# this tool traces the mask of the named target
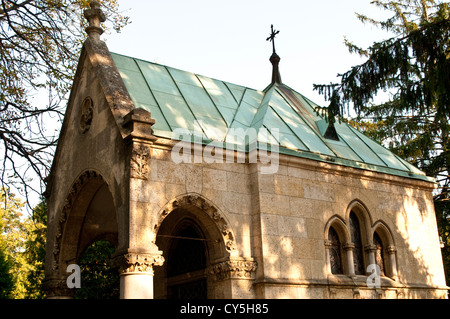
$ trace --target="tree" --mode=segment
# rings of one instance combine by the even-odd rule
[[[110,263],[111,257],[115,251],[115,247],[110,243],[106,241],[96,241],[84,251],[79,263],[81,270],[81,288],[76,290],[74,298],[77,299],[119,299],[120,289],[119,274],[117,269],[111,267]]]
[[[6,224],[5,219],[4,221],[3,215],[0,210],[0,230],[2,230],[0,234],[0,299],[5,299],[9,298],[10,294],[14,287],[14,283],[13,278],[11,272],[11,264],[6,255],[6,244],[3,239],[3,229],[5,228]]]
[[[364,23],[370,23],[391,33],[394,37],[375,43],[366,50],[345,39],[345,43],[350,52],[358,54],[364,58],[364,62],[339,75],[340,82],[323,85],[313,85],[330,102],[329,106],[318,110],[324,113],[332,124],[336,117],[342,119],[352,111],[358,115],[352,121],[369,135],[389,147],[392,151],[424,171],[427,175],[435,177],[439,186],[434,195],[436,211],[440,234],[446,241],[446,247],[443,251],[447,276],[450,276],[449,222],[450,214],[450,96],[450,50],[449,46],[450,26],[450,10],[448,2],[429,0],[400,0],[394,1],[376,0],[371,3],[389,12],[393,15],[385,21],[379,21],[360,14],[356,15]],[[385,103],[374,103],[376,95],[383,92],[389,97]]]
[[[0,262],[4,271],[9,268],[9,275],[3,272],[7,283],[9,276],[13,285],[9,287],[9,293],[2,297],[9,298],[20,298],[24,296],[25,288],[23,284],[23,280],[27,267],[24,258],[24,239],[25,227],[21,220],[24,203],[7,190],[1,190],[0,195],[0,201],[2,204],[0,208]],[[4,204],[6,198],[6,205]]]
[[[41,201],[33,210],[32,215],[28,221],[25,244],[25,260],[29,266],[26,278],[26,287],[25,298],[30,299],[40,299],[45,297],[42,287],[42,283],[44,279],[45,273],[46,238],[47,222],[47,208],[45,201]]]
[[[5,251],[5,247],[0,246],[0,299],[6,299],[10,298],[10,297],[15,285],[13,276],[11,272],[12,266],[6,255]]]
[[[2,187],[14,188],[28,198],[30,192],[42,193],[43,182],[48,173],[58,138],[58,134],[65,108],[64,102],[70,89],[82,43],[85,38],[83,10],[89,6],[90,0],[1,0],[0,8],[0,151],[3,157],[0,167],[0,179]],[[108,30],[112,28],[119,32],[128,22],[128,18],[118,12],[118,0],[102,0],[102,8],[109,18],[106,25]]]
[[[13,194],[4,190],[0,195],[0,201],[2,205],[0,209],[0,288],[6,293],[0,293],[2,298],[29,298],[34,299],[46,297],[43,294],[41,284],[44,277],[44,270],[47,212],[45,202],[42,202],[33,209],[33,215],[23,214],[25,204]],[[8,197],[5,205],[4,197]]]
[[[47,207],[45,201],[41,201],[33,210],[32,215],[22,216],[21,212],[25,205],[11,193],[3,192],[1,196],[8,196],[7,206],[0,209],[0,256],[0,298],[41,299],[46,297],[42,287],[45,274],[46,237],[47,221]],[[110,266],[110,259],[115,250],[113,245],[105,241],[97,241],[87,248],[78,262],[81,268],[82,282],[81,289],[77,289],[75,293],[75,299],[110,299],[119,297],[120,286],[118,270]]]

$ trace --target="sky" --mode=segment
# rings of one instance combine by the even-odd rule
[[[120,10],[130,17],[131,23],[119,33],[112,31],[105,32],[102,37],[112,52],[134,57],[259,90],[263,90],[271,82],[272,68],[269,59],[272,53],[272,44],[266,40],[271,31],[271,24],[280,31],[275,40],[277,54],[281,57],[280,70],[283,83],[322,106],[326,106],[327,102],[313,89],[313,84],[325,84],[338,81],[337,75],[362,62],[358,56],[350,54],[344,44],[344,36],[361,47],[367,47],[375,41],[389,38],[387,33],[369,25],[364,25],[356,18],[355,11],[373,18],[383,19],[387,14],[369,3],[373,0],[278,0],[274,1],[262,0],[119,0]],[[40,198],[31,196],[31,202],[38,202]]]
[[[374,5],[370,4],[371,0],[318,0],[314,1],[294,0],[229,0],[223,1],[209,0],[119,0],[120,10],[130,17],[132,23],[125,27],[121,33],[109,32],[102,36],[111,51],[229,82],[259,90],[263,90],[271,81],[271,65],[268,59],[272,53],[272,44],[266,40],[270,33],[271,24],[280,31],[275,40],[277,54],[281,57],[280,70],[282,82],[322,106],[327,104],[324,100],[313,88],[313,84],[325,84],[338,81],[337,74],[342,73],[362,61],[357,55],[350,54],[344,44],[344,36],[356,44],[366,48],[375,41],[390,37],[387,33],[370,25],[364,25],[356,18],[355,11],[373,18],[384,18],[387,14]]]

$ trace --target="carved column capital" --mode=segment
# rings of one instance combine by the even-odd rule
[[[57,276],[51,276],[45,278],[43,282],[42,287],[46,294],[46,299],[72,299],[74,294],[74,289],[70,289],[67,285],[67,279]]]
[[[346,251],[353,251],[355,247],[355,244],[351,243],[347,243],[343,245],[343,249]]]
[[[209,274],[216,276],[216,280],[235,279],[254,279],[255,274],[257,267],[257,263],[252,259],[232,259],[219,262],[213,265],[209,269]]]
[[[397,250],[395,246],[391,245],[389,245],[386,249],[386,250],[388,253],[389,254],[395,254]]]
[[[367,245],[364,247],[366,252],[371,253],[375,252],[377,250],[377,246],[375,245],[369,245],[371,244]]]
[[[144,253],[133,253],[127,252],[127,253],[117,256],[112,259],[112,263],[113,267],[117,267],[120,274],[143,273],[149,273],[152,275],[154,274],[153,267],[156,266],[162,266],[164,263],[164,257],[159,253],[150,253],[152,254]]]

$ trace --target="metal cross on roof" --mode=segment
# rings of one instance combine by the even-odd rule
[[[274,30],[273,25],[272,23],[271,28],[271,35],[265,40],[267,41],[271,41],[273,46],[273,53],[275,53],[275,36],[281,31]]]

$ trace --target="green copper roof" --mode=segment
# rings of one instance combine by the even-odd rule
[[[264,90],[260,91],[161,65],[117,54],[111,53],[132,99],[136,107],[148,110],[156,121],[153,127],[155,136],[172,138],[174,130],[179,129],[200,134],[204,144],[214,141],[223,147],[236,149],[238,142],[228,137],[231,129],[266,129],[270,134],[260,134],[257,138],[260,143],[270,142],[278,144],[280,153],[348,166],[429,181],[435,181],[407,162],[345,123],[334,123],[340,141],[325,138],[324,134],[328,126],[325,120],[315,112],[316,104],[284,84],[274,83]]]

